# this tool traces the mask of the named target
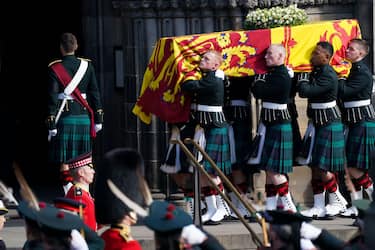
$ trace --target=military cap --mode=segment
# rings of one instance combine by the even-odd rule
[[[21,216],[32,221],[37,221],[37,212],[38,214],[40,210],[42,210],[48,206],[47,204],[43,202],[39,202],[38,205],[38,211],[36,208],[32,207],[31,203],[24,200],[23,200],[21,201],[20,201],[19,205],[17,208],[17,210],[20,215]]]
[[[114,224],[118,223],[123,219],[125,215],[129,215],[132,210],[116,197],[108,187],[107,180],[110,179],[120,190],[124,194],[133,201],[142,207],[147,207],[145,198],[142,193],[142,183],[144,183],[143,172],[143,159],[140,153],[134,149],[130,148],[115,148],[105,153],[104,157],[98,162],[96,170],[96,176],[97,176],[94,188],[95,208],[97,222],[101,224]]]
[[[3,215],[8,213],[8,210],[5,206],[2,200],[0,200],[0,215]]]
[[[62,234],[70,235],[72,229],[79,229],[83,227],[83,221],[76,215],[74,215],[52,206],[46,206],[45,208],[40,210],[36,215],[37,222],[38,222],[42,230],[47,232],[51,234],[51,231],[58,232]]]
[[[53,202],[55,207],[57,208],[66,210],[74,212],[78,214],[80,211],[80,209],[84,209],[86,206],[87,205],[83,203],[66,197],[58,197],[53,200]]]
[[[71,159],[66,162],[67,166],[68,164],[69,169],[74,169],[88,165],[88,166],[92,167],[92,152],[90,151],[77,156],[77,157]]]
[[[157,232],[165,233],[170,232],[181,229],[185,226],[189,225],[193,223],[191,216],[181,209],[177,207],[173,204],[165,201],[153,201],[150,207],[149,211],[149,215],[144,218],[144,224],[151,229]]]
[[[290,224],[294,222],[310,222],[312,219],[303,215],[300,213],[293,213],[289,211],[279,210],[267,210],[264,215],[267,222],[278,225]]]

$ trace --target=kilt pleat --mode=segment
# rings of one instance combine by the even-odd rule
[[[267,171],[271,171],[279,173],[288,173],[292,172],[293,168],[293,138],[292,127],[290,123],[279,124],[271,125],[267,126],[265,140],[261,158],[260,168]]]
[[[228,127],[215,127],[213,128],[205,129],[206,144],[205,151],[210,158],[214,161],[219,169],[226,175],[231,174],[231,168],[230,147],[229,142]],[[215,174],[216,171],[205,158],[202,163],[206,171],[211,174]]]
[[[319,168],[327,171],[334,172],[343,171],[346,162],[345,149],[344,128],[342,123],[338,122],[334,122],[325,126],[316,128],[316,136],[313,150],[312,155],[312,161],[310,166]]]
[[[50,156],[52,162],[61,163],[65,162],[84,153],[88,152],[92,150],[92,139],[90,135],[90,120],[88,115],[72,115],[70,116],[62,117],[59,121],[57,125],[58,134],[54,137],[52,137],[51,144],[52,144]]]
[[[375,122],[364,121],[350,127],[349,130],[346,146],[346,150],[347,164],[348,167],[354,167],[362,169],[368,169],[371,165],[371,156],[375,151]]]

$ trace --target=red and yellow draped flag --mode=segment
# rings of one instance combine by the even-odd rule
[[[297,26],[245,31],[226,31],[214,33],[162,38],[157,42],[144,75],[141,91],[140,95],[133,109],[133,113],[146,123],[150,123],[152,114],[167,122],[174,123],[187,121],[190,110],[190,98],[182,93],[180,87],[181,83],[189,79],[197,79],[201,77],[198,67],[201,56],[208,50],[213,49],[221,51],[224,61],[221,68],[227,76],[248,76],[267,72],[264,57],[266,50],[271,43],[283,43],[287,51],[287,59],[286,64],[296,72],[311,71],[312,68],[309,61],[311,52],[318,41],[327,41],[333,44],[335,51],[331,64],[339,74],[348,74],[351,65],[343,59],[346,47],[350,40],[361,36],[358,21],[351,19],[340,20],[320,22]]]

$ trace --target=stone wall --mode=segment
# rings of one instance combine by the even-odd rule
[[[244,19],[249,9],[297,3],[299,7],[306,8],[310,21],[338,19],[345,18],[356,18],[365,25],[361,26],[363,37],[369,39],[372,44],[372,23],[368,23],[372,16],[372,2],[364,0],[277,0],[214,0],[122,0],[112,1],[98,0],[94,1],[83,0],[83,28],[88,44],[86,55],[100,62],[98,69],[103,86],[104,104],[106,108],[105,128],[102,135],[101,152],[105,151],[116,146],[130,146],[139,149],[145,157],[146,177],[151,187],[156,190],[160,189],[165,190],[165,176],[161,175],[158,169],[164,155],[169,136],[167,125],[154,117],[151,125],[145,125],[134,116],[131,111],[139,94],[145,69],[149,58],[156,42],[160,37],[219,31],[233,29],[242,29]],[[306,128],[305,109],[305,101],[297,99],[297,104],[300,115],[299,119],[301,132]],[[119,80],[115,78],[120,72],[124,76]],[[119,57],[115,59],[116,52]]]

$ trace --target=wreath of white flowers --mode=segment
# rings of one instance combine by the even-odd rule
[[[262,29],[273,28],[283,26],[291,26],[300,25],[306,23],[308,17],[306,12],[302,9],[297,8],[297,5],[290,5],[287,7],[278,7],[280,6],[264,9],[250,10],[247,15],[244,23],[245,29],[253,30],[254,29]]]

